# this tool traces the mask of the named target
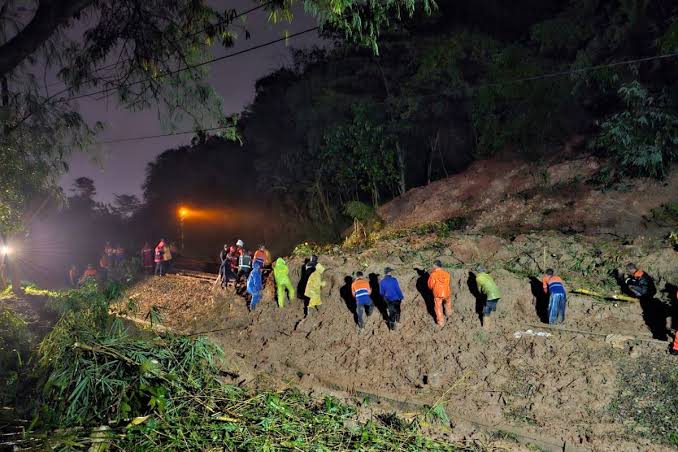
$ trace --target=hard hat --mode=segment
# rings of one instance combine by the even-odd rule
[[[236,245],[236,246],[243,247],[244,247],[244,242],[241,240],[237,240]]]

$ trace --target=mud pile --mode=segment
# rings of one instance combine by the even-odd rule
[[[630,180],[623,190],[603,190],[591,181],[601,169],[601,161],[590,156],[566,161],[561,154],[553,162],[505,161],[497,159],[476,161],[466,171],[423,187],[415,188],[381,207],[379,213],[389,227],[396,228],[408,227],[462,217],[466,222],[467,231],[507,234],[548,229],[586,233],[642,234],[649,227],[654,226],[650,220],[651,210],[678,199],[678,171],[672,171],[666,180],[640,179]]]
[[[442,403],[452,419],[452,434],[461,439],[482,431],[505,430],[532,439],[546,449],[560,450],[563,446],[605,449],[616,446],[631,450],[650,447],[642,439],[624,437],[624,427],[608,416],[607,407],[616,391],[616,376],[619,361],[653,353],[658,360],[671,359],[665,355],[666,342],[653,341],[638,303],[613,304],[571,294],[563,332],[549,329],[542,322],[545,302],[536,296],[541,288],[530,279],[546,266],[555,267],[571,290],[579,285],[610,292],[615,288],[609,269],[636,258],[657,279],[658,289],[678,280],[678,254],[658,243],[626,245],[609,236],[585,237],[553,233],[519,236],[512,241],[497,237],[472,235],[400,237],[356,253],[337,252],[320,257],[326,270],[323,305],[304,320],[302,302],[296,299],[281,310],[274,301],[272,281],[267,282],[265,297],[255,313],[248,313],[244,300],[203,283],[176,276],[149,279],[131,290],[138,318],[147,317],[153,305],[163,313],[163,324],[191,334],[206,333],[225,347],[230,369],[238,381],[252,381],[263,376],[273,381],[289,382],[320,391],[339,391],[382,401],[386,406],[404,411]],[[356,330],[348,277],[358,269],[377,279],[386,265],[393,267],[405,294],[401,322],[395,331],[387,330],[384,306],[379,302],[362,335]],[[503,293],[494,325],[486,330],[480,326],[469,270],[476,261],[486,263]],[[437,327],[433,321],[431,301],[425,290],[426,270],[436,257],[442,260],[452,276],[453,312],[444,328]],[[290,261],[291,278],[297,282],[302,260],[296,257]]]

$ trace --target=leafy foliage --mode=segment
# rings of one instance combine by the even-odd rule
[[[670,164],[678,158],[678,115],[670,110],[663,99],[652,96],[639,82],[635,81],[620,88],[618,92],[626,107],[624,111],[614,114],[600,124],[601,132],[595,142],[595,146],[606,150],[608,154],[616,160],[623,174],[634,176],[641,175],[662,178],[665,174]]]
[[[38,365],[40,397],[36,404],[38,408],[37,428],[22,442],[22,446],[62,449],[88,447],[96,441],[121,450],[145,450],[174,449],[205,450],[217,447],[235,450],[276,450],[280,449],[357,450],[379,449],[420,450],[458,450],[458,445],[428,438],[421,433],[416,420],[407,422],[392,415],[379,422],[358,422],[356,410],[332,397],[316,400],[294,389],[273,390],[251,389],[223,384],[220,380],[221,369],[225,366],[222,351],[206,339],[171,335],[151,336],[144,333],[129,333],[118,320],[98,318],[95,308],[97,301],[87,307],[73,302],[54,329],[40,344]],[[84,288],[82,297],[97,296],[88,288]],[[66,298],[73,299],[76,294],[70,293]]]
[[[12,398],[16,397],[16,386],[18,382],[19,372],[28,360],[30,356],[30,350],[33,338],[28,329],[26,321],[9,309],[4,309],[0,311],[0,385],[2,385],[2,389],[0,389],[0,403],[13,402]]]
[[[627,425],[631,433],[639,434],[669,444],[678,445],[678,427],[674,421],[678,413],[678,394],[675,389],[678,384],[678,368],[673,360],[668,356],[646,355],[641,357],[636,360],[624,362],[620,369],[618,385],[619,389],[617,394],[610,406],[610,410],[616,417]]]

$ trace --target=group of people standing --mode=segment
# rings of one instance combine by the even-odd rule
[[[140,252],[142,265],[145,273],[149,274],[153,273],[157,276],[164,276],[171,269],[173,257],[173,248],[175,247],[163,238],[161,238],[155,248],[151,248],[148,242],[145,242]]]

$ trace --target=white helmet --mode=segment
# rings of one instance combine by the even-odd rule
[[[243,247],[244,247],[244,243],[243,241],[239,239],[238,241],[237,239],[236,246]]]

